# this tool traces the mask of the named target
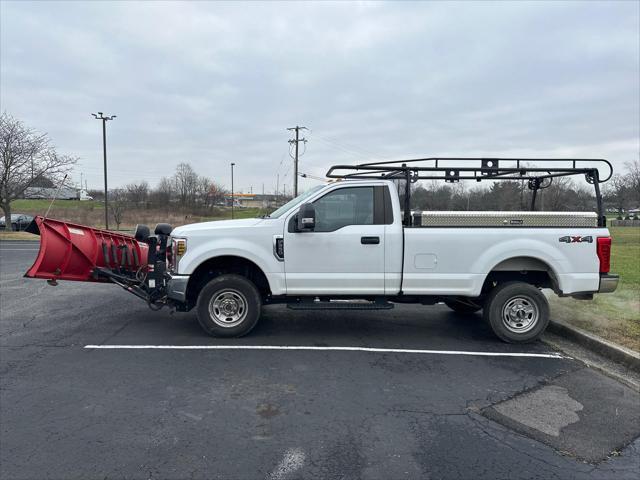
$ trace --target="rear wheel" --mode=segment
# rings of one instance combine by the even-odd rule
[[[458,313],[465,314],[471,314],[477,312],[482,309],[482,306],[473,302],[469,300],[459,300],[449,299],[444,301],[445,305],[454,311]]]
[[[215,278],[205,285],[199,294],[196,308],[198,321],[202,327],[209,335],[221,337],[239,337],[249,333],[259,319],[261,307],[261,297],[254,284],[245,277],[234,274],[226,274]]]
[[[539,289],[532,285],[522,282],[508,282],[495,287],[488,297],[483,314],[497,336],[504,341],[510,343],[526,343],[536,341],[547,327],[549,320],[549,307],[547,299]]]
[[[11,227],[12,231],[18,231],[18,225],[16,223],[12,223]]]

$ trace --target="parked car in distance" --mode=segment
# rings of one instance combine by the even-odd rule
[[[33,218],[32,216],[24,214],[11,214],[11,220],[10,225],[7,225],[6,218],[5,216],[0,217],[0,230],[5,230],[20,231],[25,230],[28,225],[32,222]]]

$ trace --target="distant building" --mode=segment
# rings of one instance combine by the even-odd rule
[[[231,193],[225,194],[225,205],[231,206],[233,198],[233,205],[239,207],[268,209],[269,208],[276,208],[287,202],[289,198],[282,195],[264,194],[234,193],[232,198]]]
[[[50,179],[46,177],[43,175],[39,175],[34,177],[30,183],[31,187],[46,188],[52,188],[56,186],[54,182]]]

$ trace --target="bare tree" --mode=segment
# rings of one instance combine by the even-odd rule
[[[197,203],[206,209],[210,209],[218,202],[222,202],[224,198],[224,189],[213,181],[205,176],[198,176],[196,196]]]
[[[109,194],[110,211],[114,221],[116,224],[116,229],[119,230],[122,222],[124,213],[127,207],[126,198],[126,191],[120,188],[112,190]]]
[[[617,174],[615,174],[607,184],[606,196],[607,200],[613,204],[618,212],[618,217],[623,217],[623,213],[625,210],[630,196],[629,185],[630,183],[628,177]]]
[[[215,182],[211,182],[211,183],[208,195],[212,206],[216,204],[216,203],[220,203],[224,201],[225,195],[227,193],[225,189],[219,184]]]
[[[151,200],[155,205],[169,206],[171,199],[174,198],[174,186],[172,180],[166,177],[162,177],[156,188],[150,193]]]
[[[574,189],[573,181],[567,177],[556,177],[549,186],[541,191],[541,198],[545,203],[545,209],[552,211],[561,211],[570,209],[571,204],[570,203],[569,198]]]
[[[128,184],[125,188],[128,200],[134,204],[138,205],[146,202],[148,198],[149,192],[149,185],[147,181],[143,181],[138,183],[132,183]]]
[[[208,178],[204,176],[198,177],[196,188],[196,195],[198,203],[203,207],[207,209],[211,206],[210,191],[214,183]]]
[[[181,206],[192,206],[195,202],[198,185],[198,175],[188,163],[181,163],[176,167],[176,171],[173,177],[175,187]]]
[[[640,160],[636,160],[632,162],[627,162],[625,165],[629,172],[628,177],[630,192],[630,200],[634,203],[633,207],[636,208],[640,207]]]
[[[22,195],[26,189],[45,178],[49,179],[57,185],[61,182],[63,177],[76,162],[76,158],[57,154],[47,135],[39,133],[23,124],[23,123],[5,112],[0,115],[0,207],[4,212],[6,218],[10,218],[11,212],[11,202]]]
[[[516,211],[529,209],[532,194],[527,187],[525,182],[517,180],[495,182],[487,186],[471,188],[463,182],[452,184],[443,184],[437,181],[428,182],[422,181],[412,185],[411,202],[411,208],[419,210],[505,210]],[[567,211],[572,210],[581,211],[594,209],[596,203],[593,188],[587,185],[577,184],[569,178],[556,178],[550,187],[541,190],[538,194],[538,209],[556,210]],[[607,201],[611,203],[611,195],[607,195]],[[400,198],[403,199],[403,194],[400,190]]]

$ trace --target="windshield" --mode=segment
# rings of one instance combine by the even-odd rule
[[[267,216],[267,218],[279,218],[283,214],[288,211],[292,208],[300,204],[305,200],[324,187],[326,185],[322,184],[312,188],[306,191],[297,197],[291,200]]]

